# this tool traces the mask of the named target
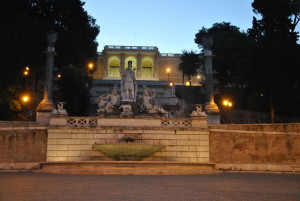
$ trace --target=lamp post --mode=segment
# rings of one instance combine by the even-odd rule
[[[48,46],[46,51],[43,52],[46,54],[46,63],[45,76],[44,95],[43,99],[40,103],[37,108],[37,114],[36,121],[39,122],[44,122],[48,124],[51,113],[54,108],[53,102],[52,99],[52,80],[53,74],[54,58],[56,54],[54,46],[56,42],[57,38],[57,33],[52,31],[47,33],[47,40]]]
[[[167,67],[166,72],[168,79],[169,82],[170,80],[170,74],[171,70],[172,69],[168,68]]]
[[[90,77],[91,75],[91,73],[94,69],[94,63],[90,62],[90,64],[89,62],[87,68],[88,66],[88,71]]]
[[[233,106],[233,103],[232,102],[228,100],[224,100],[223,103],[224,107],[225,105],[226,111],[226,123],[230,123],[231,121],[230,111],[232,106]]]

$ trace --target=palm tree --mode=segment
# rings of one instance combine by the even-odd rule
[[[191,50],[192,51],[183,50],[182,54],[180,58],[181,62],[178,67],[178,70],[182,72],[182,79],[183,85],[184,83],[184,76],[187,76],[191,84],[191,76],[193,76],[197,74],[197,69],[201,68],[200,67],[200,56],[195,51]]]

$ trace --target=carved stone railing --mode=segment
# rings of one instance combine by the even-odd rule
[[[189,119],[165,119],[167,120],[162,120],[161,125],[163,127],[192,127],[192,121]]]
[[[77,127],[79,128],[84,127],[107,127],[105,126],[114,127],[147,127],[152,128],[150,127],[173,128],[189,128],[196,127],[207,128],[207,119],[205,118],[165,118],[141,117],[131,118],[124,118],[114,117],[116,118],[108,117],[79,117],[57,116],[50,116],[50,126],[54,126]]]
[[[107,45],[103,48],[105,49],[112,50],[158,50],[158,48],[154,46],[117,46],[111,45]]]
[[[97,118],[80,117],[67,117],[67,126],[84,127],[96,127],[97,125]]]

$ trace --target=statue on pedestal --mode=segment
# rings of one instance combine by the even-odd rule
[[[207,115],[203,109],[203,106],[198,104],[196,104],[196,110],[195,110],[189,115],[192,117],[206,117]]]
[[[53,109],[52,111],[52,115],[62,115],[66,116],[69,114],[67,112],[63,107],[65,103],[66,102],[58,102],[57,107],[57,109]]]
[[[114,87],[112,90],[113,91],[109,94],[106,94],[98,98],[98,105],[99,109],[97,109],[97,112],[101,113],[105,113],[112,114],[117,109],[120,104],[120,96],[117,92],[117,88]]]
[[[157,101],[156,98],[156,93],[154,90],[150,96],[149,89],[147,88],[145,88],[142,97],[141,95],[139,99],[140,101],[140,108],[142,112],[145,112],[149,114],[162,114],[165,116],[168,114]]]
[[[137,87],[135,75],[134,71],[132,69],[132,61],[128,61],[128,69],[123,70],[121,73],[122,73],[121,82],[121,91],[122,101],[135,101],[136,99]]]

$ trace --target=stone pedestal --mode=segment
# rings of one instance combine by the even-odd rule
[[[49,123],[50,119],[49,121],[51,115],[54,108],[53,102],[50,100],[45,100],[45,99],[41,101],[37,108],[36,117],[36,121],[39,122],[45,123]]]

